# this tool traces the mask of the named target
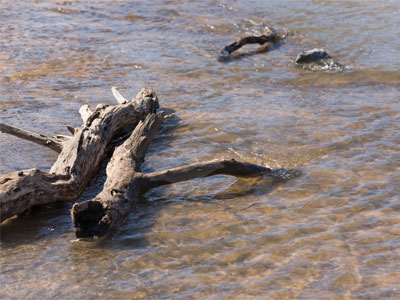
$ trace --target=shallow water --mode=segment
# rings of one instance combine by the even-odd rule
[[[302,176],[285,182],[246,180],[220,176],[183,183],[154,190],[146,194],[147,203],[140,204],[112,237],[101,241],[76,241],[69,215],[70,204],[52,209],[39,209],[1,224],[0,298],[9,299],[376,299],[400,299],[400,38],[400,1],[394,1],[186,1],[0,1],[0,121],[45,134],[68,134],[65,125],[80,126],[79,107],[84,104],[113,103],[110,87],[116,85],[124,96],[132,97],[144,86],[155,89],[164,108],[175,110],[177,118],[169,120],[153,143],[143,167],[146,172],[213,158],[231,157],[275,168],[300,168]],[[0,133],[0,174],[35,166],[48,171],[57,156],[50,150]],[[247,46],[241,51],[248,53],[226,63],[216,61],[220,50],[241,35],[260,31],[267,24],[288,37],[265,53],[251,54],[255,47]],[[321,46],[349,69],[340,73],[312,73],[293,67],[293,61],[298,52]],[[99,191],[95,182],[82,199],[90,198]]]

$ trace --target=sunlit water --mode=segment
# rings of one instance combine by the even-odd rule
[[[290,1],[286,0],[222,1],[4,1],[0,3],[0,121],[45,134],[69,134],[65,126],[80,126],[79,107],[85,103],[94,107],[101,102],[114,103],[109,87],[116,86],[127,97],[133,96],[143,87],[151,87],[156,91],[164,108],[176,111],[176,117],[167,122],[153,143],[143,167],[146,172],[214,158],[230,157],[276,168],[300,168],[301,177],[277,184],[267,180],[240,180],[222,176],[183,183],[151,191],[145,197],[148,201],[137,206],[126,222],[108,239],[100,241],[76,241],[69,214],[70,204],[51,209],[39,209],[1,224],[0,299],[400,299],[400,38],[400,1]],[[57,157],[53,151],[0,133],[0,174],[35,166],[47,171]],[[283,42],[264,53],[243,55],[224,64],[216,61],[220,50],[240,36],[260,31],[267,24],[288,37]],[[325,49],[348,68],[342,73],[311,73],[292,66],[298,52],[316,47]],[[87,199],[100,191],[95,182],[83,198]],[[255,47],[247,46],[241,52],[252,51]]]

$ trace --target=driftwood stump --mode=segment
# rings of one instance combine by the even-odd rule
[[[107,178],[102,191],[94,199],[74,204],[71,210],[71,215],[77,237],[105,236],[129,214],[132,207],[146,191],[152,188],[172,183],[221,174],[234,176],[249,177],[268,175],[274,176],[274,171],[265,167],[229,159],[225,159],[187,165],[167,170],[145,174],[141,173],[141,166],[150,143],[165,119],[164,112],[156,112],[159,103],[154,91],[144,88],[131,102],[124,99],[114,87],[112,91],[119,104],[114,106],[100,105],[93,112],[86,106],[81,107],[80,111],[83,121],[82,127],[78,129],[68,128],[73,134],[73,137],[57,136],[52,138],[32,133],[4,124],[0,124],[0,131],[26,139],[48,147],[60,153],[49,173],[34,169],[12,172],[0,178],[0,195],[1,221],[23,212],[33,206],[59,201],[77,201],[90,181],[96,174],[107,147],[116,139],[125,141],[115,148],[106,169]]]

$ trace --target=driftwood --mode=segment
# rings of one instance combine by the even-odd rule
[[[137,124],[149,114],[155,112],[158,107],[158,100],[154,92],[149,89],[143,89],[132,101],[114,106],[101,105],[93,112],[86,108],[80,110],[84,123],[81,128],[75,130],[74,135],[63,143],[57,143],[49,138],[43,136],[42,142],[36,135],[31,139],[27,133],[23,136],[18,133],[27,131],[5,131],[13,127],[1,123],[2,131],[48,146],[51,144],[58,145],[54,150],[62,149],[56,161],[49,172],[44,172],[37,169],[24,170],[10,173],[0,178],[0,218],[1,222],[34,206],[59,201],[76,201],[81,195],[90,181],[96,174],[107,147],[113,139],[128,131],[133,130]]]
[[[272,28],[266,27],[265,26],[263,34],[258,36],[248,36],[241,38],[235,42],[227,46],[222,49],[219,57],[219,61],[224,61],[230,58],[231,53],[235,51],[248,44],[256,44],[263,45],[269,42],[270,43],[275,43],[279,38],[276,32]]]
[[[27,134],[19,134],[8,125],[1,124],[1,130],[49,147],[47,140],[58,147],[51,147],[60,153],[49,173],[34,169],[12,172],[0,178],[0,191],[1,221],[23,212],[33,206],[58,201],[76,201],[81,195],[89,182],[97,172],[106,150],[116,140],[123,143],[115,147],[106,169],[107,178],[102,191],[93,199],[74,204],[71,210],[72,221],[76,228],[77,237],[105,236],[126,217],[140,197],[150,189],[164,185],[193,179],[221,174],[244,177],[251,177],[274,174],[271,169],[260,166],[231,159],[225,159],[187,165],[167,170],[145,174],[141,172],[141,166],[149,146],[164,120],[168,119],[163,112],[156,113],[159,104],[155,93],[149,89],[144,89],[131,101],[127,101],[114,87],[112,91],[119,104],[114,106],[101,105],[93,112],[86,106],[81,107],[80,112],[84,123],[80,129],[68,128],[74,135],[68,138],[63,136],[57,140],[42,136],[41,139],[32,138]]]
[[[139,200],[142,195],[150,189],[160,186],[189,180],[201,177],[206,177],[220,174],[244,177],[252,177],[265,175],[271,173],[271,169],[247,163],[239,162],[233,159],[227,160],[215,160],[203,163],[198,163],[179,167],[163,171],[146,174],[140,173],[140,166],[143,160],[147,149],[163,120],[163,113],[148,115],[145,121],[140,123],[132,134],[121,146],[117,147],[107,167],[107,180],[101,193],[94,199],[74,204],[71,214],[76,230],[77,237],[83,237],[102,236],[108,233],[129,214],[133,205]]]

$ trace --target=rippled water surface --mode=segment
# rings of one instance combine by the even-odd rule
[[[79,107],[84,104],[113,103],[110,87],[115,85],[127,97],[133,96],[143,87],[152,87],[156,92],[164,108],[175,111],[176,117],[168,121],[153,143],[143,167],[146,172],[214,158],[230,157],[276,168],[299,168],[302,176],[285,182],[237,179],[223,176],[192,181],[154,190],[145,195],[147,202],[138,205],[125,223],[109,239],[98,241],[76,241],[69,214],[70,204],[50,209],[37,209],[1,224],[0,299],[400,299],[400,38],[400,1],[319,1],[260,0],[246,1],[100,1],[0,1],[0,120],[9,124],[45,134],[69,134],[65,126],[80,126]],[[52,150],[0,133],[0,174],[21,169],[37,167],[48,171],[57,156]],[[217,62],[219,51],[242,35],[259,32],[267,24],[288,37],[264,53],[254,53],[255,47],[245,46],[237,57],[226,63]],[[311,73],[292,66],[297,53],[321,46],[348,68],[344,73]],[[83,198],[88,198],[100,191],[95,182]]]

